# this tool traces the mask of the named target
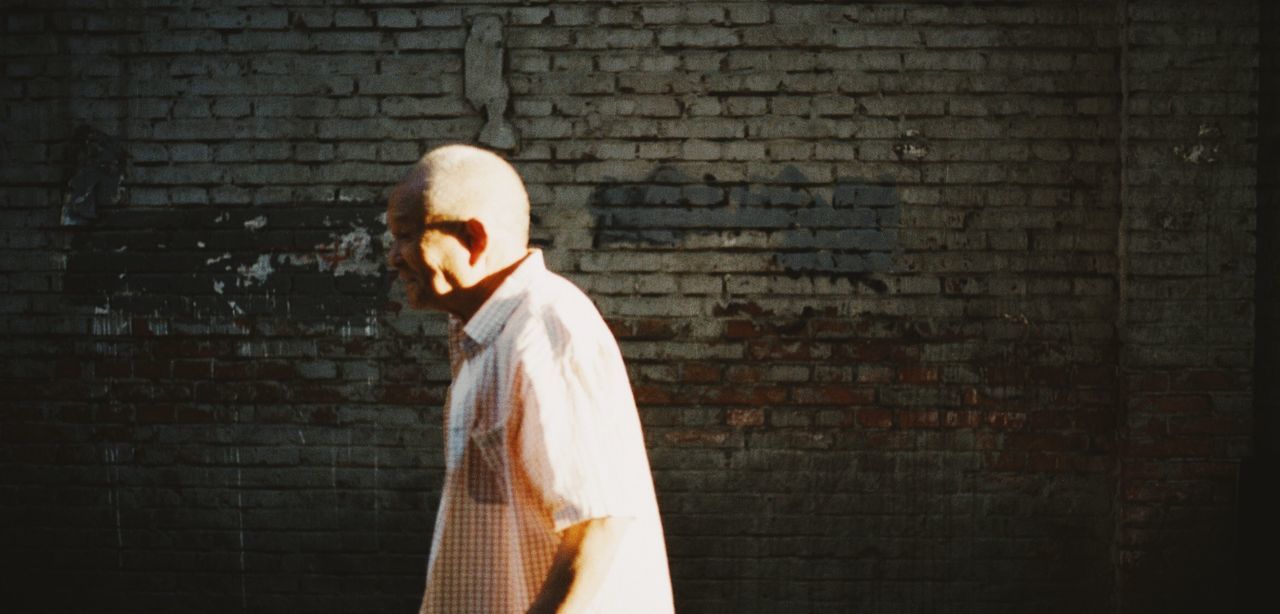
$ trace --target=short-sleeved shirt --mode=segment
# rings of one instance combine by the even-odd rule
[[[560,541],[559,532],[577,523],[600,517],[630,517],[609,571],[593,603],[592,612],[654,614],[673,611],[668,564],[653,484],[633,395],[618,345],[590,299],[568,280],[546,269],[541,251],[534,248],[466,323],[450,315],[450,356],[453,378],[445,408],[446,477],[436,523],[421,612],[425,614],[524,613],[541,589]]]

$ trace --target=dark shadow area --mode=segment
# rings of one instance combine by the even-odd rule
[[[1274,555],[1280,545],[1275,519],[1278,511],[1274,489],[1280,474],[1280,385],[1280,175],[1280,60],[1280,3],[1261,2],[1259,12],[1259,55],[1256,247],[1255,308],[1255,369],[1253,454],[1242,465],[1240,501],[1240,578],[1243,603],[1261,604],[1274,599],[1273,573]]]

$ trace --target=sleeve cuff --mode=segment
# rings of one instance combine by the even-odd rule
[[[561,507],[553,513],[553,532],[560,533],[571,526],[590,520],[608,517],[614,517],[635,518],[636,514],[622,513],[614,513],[607,510],[592,508],[586,508],[576,505],[571,504]]]

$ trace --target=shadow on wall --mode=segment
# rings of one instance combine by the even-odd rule
[[[878,292],[888,291],[885,283],[872,275],[896,271],[902,248],[897,234],[901,221],[901,201],[895,187],[887,177],[876,183],[857,177],[841,178],[832,185],[813,181],[793,165],[786,166],[776,176],[735,184],[720,183],[710,174],[699,180],[672,166],[660,165],[639,182],[606,182],[592,192],[589,203],[595,220],[593,247],[598,248],[750,250],[774,252],[773,262],[779,271],[790,275],[828,275],[862,283]]]

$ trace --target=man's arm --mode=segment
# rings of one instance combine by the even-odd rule
[[[602,517],[587,520],[568,527],[561,533],[562,541],[554,557],[552,565],[540,591],[527,614],[565,614],[585,612],[607,575],[623,535],[632,519],[625,517]]]

